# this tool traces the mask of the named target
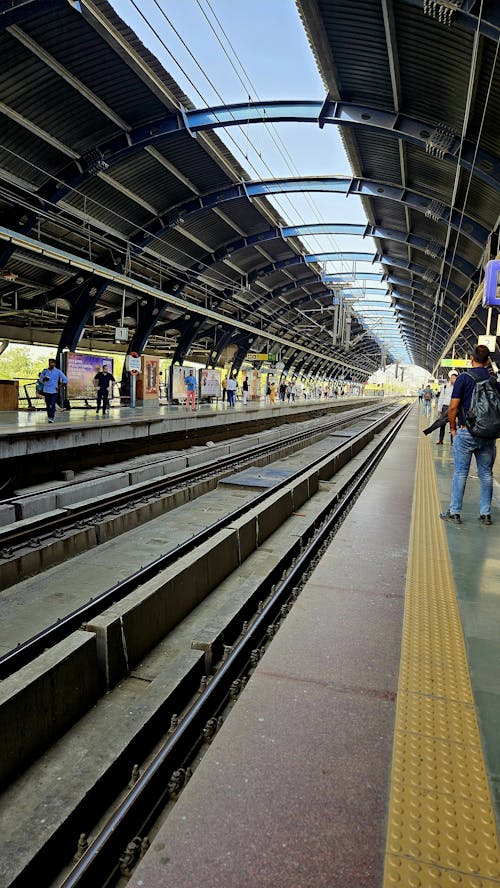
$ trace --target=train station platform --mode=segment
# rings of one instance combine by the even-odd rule
[[[251,677],[129,882],[135,888],[174,884],[179,888],[203,884],[219,888],[264,888],[270,886],[325,888],[429,888],[433,886],[484,888],[500,885],[498,818],[500,810],[500,594],[498,543],[500,500],[496,484],[492,511],[494,527],[484,527],[477,522],[478,480],[472,467],[460,527],[446,527],[437,515],[448,503],[452,471],[450,445],[439,448],[421,434],[422,421],[415,407],[337,533]]]
[[[249,402],[245,405],[240,401],[232,408],[225,402],[198,405],[195,410],[187,410],[183,405],[147,404],[135,408],[125,407],[112,407],[108,414],[96,414],[95,407],[57,411],[54,424],[48,424],[45,410],[27,411],[0,411],[0,453],[4,453],[3,449],[8,442],[14,447],[16,441],[36,440],[40,435],[45,442],[56,434],[61,442],[69,435],[75,433],[74,443],[78,444],[78,435],[102,435],[102,429],[112,429],[117,438],[129,427],[136,429],[152,427],[150,434],[189,429],[195,425],[219,426],[222,418],[226,425],[252,420],[257,417],[261,420],[275,416],[295,417],[313,412],[319,409],[335,411],[350,403],[365,403],[374,399],[362,398],[305,400],[270,404],[262,402]]]
[[[118,461],[142,454],[152,453],[189,443],[205,443],[208,439],[215,442],[241,432],[244,427],[251,431],[262,430],[286,423],[308,420],[320,415],[361,407],[365,404],[378,403],[380,399],[360,398],[340,398],[335,400],[325,399],[268,404],[261,402],[237,403],[233,409],[223,402],[197,406],[193,412],[183,406],[148,404],[133,409],[129,407],[112,407],[109,414],[96,414],[95,408],[57,411],[54,424],[48,424],[45,411],[7,411],[0,413],[0,458],[3,463],[5,477],[11,475],[24,476],[28,484],[30,474],[44,476],[44,471],[64,470],[74,468],[76,463],[83,468],[105,461]],[[58,455],[54,462],[54,451]]]

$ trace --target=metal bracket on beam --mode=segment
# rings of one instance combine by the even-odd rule
[[[454,14],[462,8],[463,4],[463,0],[423,0],[423,13],[440,22],[448,26],[452,24]]]
[[[329,92],[324,101],[319,113],[318,118],[318,124],[320,129],[323,129],[325,124],[325,120],[328,114],[329,107],[332,101]]]
[[[189,125],[187,113],[185,108],[181,104],[179,110],[185,127],[190,136],[194,139],[197,139],[197,132],[192,130]]]
[[[440,123],[425,141],[425,150],[428,155],[440,159],[444,159],[448,153],[452,153],[452,148],[457,138],[456,133],[444,123]]]

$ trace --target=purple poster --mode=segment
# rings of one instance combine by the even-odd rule
[[[113,358],[104,356],[68,353],[67,359],[68,393],[70,397],[95,398],[94,378],[97,372],[102,371],[103,364],[107,364],[108,372],[113,375]]]

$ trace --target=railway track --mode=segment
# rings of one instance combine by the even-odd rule
[[[294,449],[303,448],[312,442],[344,428],[357,420],[379,413],[382,406],[378,404],[350,411],[333,420],[328,419],[313,430],[299,429],[286,436],[280,436],[279,441],[267,441],[249,445],[244,452],[227,453],[216,458],[210,456],[211,450],[207,449],[207,461],[201,462],[199,450],[196,455],[196,465],[162,474],[169,460],[158,461],[160,476],[108,492],[95,491],[91,497],[84,481],[58,488],[49,488],[52,502],[61,491],[66,499],[71,493],[74,498],[59,508],[47,506],[42,513],[0,528],[0,589],[5,589],[28,577],[36,574],[81,552],[98,545],[152,519],[178,505],[180,499],[192,499],[215,486],[225,476],[248,465],[263,465]],[[36,492],[13,499],[5,500],[4,504],[13,505],[19,514],[26,506],[29,517],[45,492]],[[111,475],[107,474],[95,481],[107,482]],[[122,471],[116,473],[119,478],[129,473]]]
[[[0,657],[0,680],[8,677],[58,642],[105,610],[111,604],[122,600],[140,586],[217,534],[221,530],[300,477],[301,469],[287,477],[228,515],[191,537],[171,551],[143,567],[128,578],[116,584],[74,611],[63,616],[56,622]],[[145,483],[140,502],[144,502],[145,490],[148,496],[159,496],[181,485],[191,484],[208,477],[218,479],[222,476],[256,463],[256,457],[260,463],[267,462],[272,456],[299,445],[305,446],[308,441],[317,438],[317,433],[302,431],[263,447],[259,446],[247,449],[243,458],[241,454],[217,460],[215,465],[203,465],[179,473],[174,477]],[[94,500],[78,509],[78,522],[101,520],[104,516],[102,500]],[[106,507],[113,514],[119,504],[125,502],[130,509],[137,504],[137,492],[126,491],[112,495]],[[360,415],[357,410],[355,416],[327,423],[321,430],[320,435],[329,434],[352,423]],[[60,532],[65,528],[74,526],[76,516],[60,516],[57,520],[57,528],[52,527],[45,535],[48,540],[56,530]],[[26,534],[30,533],[32,529],[20,528],[17,535],[21,539],[20,546],[26,543]],[[352,437],[352,443],[355,447],[367,435],[365,431]],[[380,407],[363,413],[363,418],[380,412]],[[321,456],[311,464],[312,468],[322,462]],[[346,445],[338,443],[337,450]]]
[[[245,603],[224,628],[213,647],[213,659],[218,661],[217,667],[201,681],[201,694],[199,668],[185,684],[183,704],[177,696],[175,703],[177,712],[187,710],[178,727],[163,740],[161,747],[146,769],[63,883],[64,888],[71,886],[105,886],[126,874],[147,844],[146,837],[160,809],[181,791],[190,761],[210,739],[229,700],[235,700],[263,645],[273,636],[277,623],[284,618],[301,585],[378,462],[398,431],[408,412],[399,410],[374,424],[378,432],[390,420],[390,431],[371,447],[369,456],[354,470],[288,551],[279,556],[266,577],[261,580]],[[123,783],[123,768],[91,795],[91,810],[78,809],[22,870],[12,885],[49,884],[61,869],[61,848],[67,847],[67,841],[74,849],[83,822],[97,822],[99,811],[104,812]],[[172,700],[161,707],[162,713],[143,729],[152,750],[165,730],[165,721],[172,717]],[[127,757],[130,771],[130,755],[135,756],[142,750],[142,761],[148,758],[144,751],[146,741],[144,736]],[[162,564],[147,565],[146,570],[162,571]],[[277,493],[275,489],[260,496],[258,500]],[[47,872],[47,882],[40,880],[40,872]],[[243,511],[256,506],[253,500]],[[234,521],[236,516],[232,515],[223,521]],[[291,483],[290,477],[278,487]],[[345,447],[354,444],[358,434]],[[14,658],[9,665],[16,668]],[[72,631],[68,623],[65,631]],[[105,606],[104,598],[99,604]]]

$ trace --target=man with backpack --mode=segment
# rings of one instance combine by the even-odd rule
[[[493,487],[492,471],[496,453],[496,438],[500,436],[500,385],[488,369],[490,362],[490,351],[485,345],[477,345],[471,356],[472,370],[460,374],[454,386],[448,412],[448,416],[453,443],[454,473],[452,483],[450,508],[439,516],[455,525],[461,525],[461,512],[464,493],[472,456],[475,455],[480,486],[480,510],[479,519],[484,526],[491,526],[491,503]]]

